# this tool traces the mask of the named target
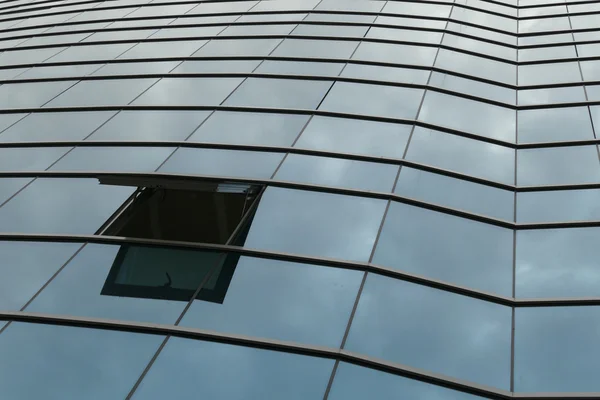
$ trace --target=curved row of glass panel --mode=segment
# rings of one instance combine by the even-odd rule
[[[362,272],[329,267],[229,255],[236,259],[232,278],[221,302],[194,300],[187,311],[187,302],[135,296],[101,296],[106,284],[106,278],[122,250],[150,252],[155,264],[183,260],[208,263],[221,255],[199,251],[92,244],[0,242],[0,254],[12,267],[2,272],[2,309],[23,309],[27,312],[167,324],[173,324],[182,315],[181,326],[234,334],[336,348],[340,347],[363,276]],[[502,390],[510,390],[512,317],[514,311],[514,391],[519,392],[600,392],[594,371],[599,364],[595,356],[598,346],[595,336],[598,306],[572,307],[512,308],[368,273],[344,346],[349,351]],[[69,335],[82,335],[99,344],[98,336],[120,336],[76,329],[14,323],[0,334],[1,376],[3,390],[13,398],[21,398],[53,379],[50,392],[65,393],[91,388],[108,378],[91,375],[85,360],[97,367],[99,359],[81,350],[88,347],[86,339],[74,346]],[[175,355],[169,356],[172,344],[168,344],[146,377],[163,388],[156,392],[186,390],[210,378]],[[184,342],[192,363],[207,363],[217,368],[257,368],[242,359],[227,357],[227,351],[272,354],[283,373],[289,366],[284,354],[174,339],[175,343]],[[446,390],[353,366],[358,391],[348,398],[362,398],[366,390],[381,390],[381,395],[391,396],[390,390],[401,390],[403,394]],[[140,359],[114,345],[103,345],[122,354],[108,365],[123,367],[111,372],[116,376],[106,390],[129,390],[162,340],[153,337],[152,344]],[[298,357],[309,363],[324,363],[317,394],[321,397],[334,362]],[[269,374],[274,385],[282,390],[296,389],[283,385],[290,377]],[[56,376],[48,375],[46,362],[61,365]],[[466,395],[451,391],[440,398],[471,398]],[[310,381],[311,372],[306,369],[299,381]],[[184,381],[169,388],[164,387],[173,378],[177,382],[185,377]],[[37,385],[22,385],[23,379],[36,379]],[[381,389],[371,388],[370,379],[381,382]],[[98,388],[91,395],[101,398],[107,394]],[[215,358],[204,346],[216,346]],[[190,375],[173,377],[180,368]],[[128,365],[134,360],[142,364],[137,369]],[[249,398],[238,393],[230,398]],[[354,392],[345,386],[336,390]],[[51,333],[63,331],[65,336]]]

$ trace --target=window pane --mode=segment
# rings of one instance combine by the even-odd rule
[[[242,36],[275,35],[288,35],[298,25],[292,24],[277,24],[269,25],[265,24],[263,25],[231,25],[222,31],[218,36]]]
[[[17,193],[17,191],[24,187],[24,186],[34,178],[0,178],[0,206],[12,196]]]
[[[0,309],[7,310],[20,310],[31,298],[74,253],[82,245],[73,243],[44,243],[22,242],[0,242],[0,256],[3,261],[0,267],[0,272],[3,278],[0,282]]]
[[[330,76],[337,77],[344,67],[344,63],[307,62],[301,61],[272,61],[266,60],[256,69],[255,73],[266,74],[305,75],[310,76]]]
[[[399,167],[394,165],[343,159],[294,154],[289,154],[276,174],[275,179],[280,180],[314,184],[319,185],[382,192],[391,192]]]
[[[223,39],[219,40],[212,40],[192,55],[193,57],[216,56],[264,56],[269,55],[274,48],[281,42],[281,39]]]
[[[511,308],[386,277],[370,274],[367,278],[345,347],[349,350],[460,379],[508,390],[510,374]]]
[[[522,90],[518,90],[518,105],[534,105],[558,103],[581,102],[587,101],[583,88],[584,87],[563,87],[561,88],[540,89]]]
[[[523,49],[519,49],[519,62],[542,60],[560,59],[567,58],[577,58],[577,54],[575,50],[575,46],[569,45],[571,46],[558,46],[537,48]]]
[[[94,179],[81,179],[69,178],[65,179],[50,178],[46,179],[38,179],[0,208],[0,232],[71,234],[93,234],[116,210],[133,192],[132,187],[125,187],[101,185]]]
[[[208,41],[196,40],[187,41],[183,40],[179,40],[175,42],[166,41],[162,42],[149,42],[139,43],[117,58],[122,59],[151,58],[164,57],[186,57],[191,55],[206,43]]]
[[[182,141],[186,139],[210,114],[210,111],[162,111],[158,110],[148,111],[122,111],[104,125],[90,136],[89,140],[158,141]]]
[[[163,147],[77,147],[69,153],[58,162],[52,166],[50,170],[57,171],[104,171],[127,172],[153,172],[166,160],[169,155],[175,151],[175,148]]]
[[[73,141],[82,140],[86,137],[112,116],[115,113],[110,111],[104,112],[100,111],[98,112],[77,112],[55,113],[37,113],[31,114],[8,129],[0,135],[0,141],[6,142],[37,141]]]
[[[228,112],[216,111],[210,117],[188,140],[194,142],[241,144],[272,146],[290,146],[294,141],[310,117],[302,115],[255,113],[245,112]]]
[[[172,71],[180,62],[161,62],[154,61],[150,62],[145,62],[109,63],[98,69],[90,75],[99,76],[124,75],[151,74],[166,74]]]
[[[315,116],[310,122],[295,145],[295,147],[338,152],[397,158],[402,159],[412,126],[355,119],[334,118]]]
[[[0,148],[0,171],[42,171],[46,169],[69,151],[69,148],[63,147],[33,147],[29,148]]]
[[[366,26],[322,25],[305,25],[298,25],[291,34],[292,36],[296,35],[309,36],[322,36],[341,37],[362,38],[370,28]]]
[[[547,222],[570,221],[600,220],[600,190],[596,189],[585,189],[581,190],[567,190],[517,193],[517,221],[522,222]]]
[[[436,53],[436,47],[415,46],[385,43],[367,42],[363,42],[358,47],[355,53],[353,54],[352,59],[359,60],[373,61],[415,65],[428,66],[433,65]]]
[[[581,82],[581,75],[578,64],[574,61],[569,63],[555,63],[528,65],[523,65],[519,66],[518,81],[518,85],[535,85],[570,82]]]
[[[584,61],[580,62],[581,67],[584,81],[591,81],[600,80],[600,60],[594,60],[592,61]]]
[[[402,167],[396,186],[395,193],[400,195],[473,213],[510,221],[514,220],[514,192],[433,173],[406,167]]]
[[[444,49],[440,49],[439,53],[435,62],[435,66],[439,68],[459,73],[509,84],[515,84],[516,78],[516,66],[514,65],[471,55]]]
[[[341,362],[337,368],[335,377],[328,399],[333,400],[359,400],[371,398],[378,399],[392,399],[400,395],[406,398],[419,399],[462,400],[475,400],[483,398],[422,382],[384,372],[347,363]]]
[[[506,147],[499,146],[425,128],[416,127],[407,154],[407,159],[441,168],[455,171],[460,173],[510,184],[514,184],[514,150]]]
[[[430,71],[417,69],[391,67],[372,65],[367,65],[348,63],[344,68],[340,76],[353,78],[375,80],[387,82],[411,83],[418,84],[426,84],[430,75]]]
[[[129,80],[105,80],[81,81],[49,103],[45,106],[52,107],[94,106],[111,105],[127,105],[134,99],[151,86],[157,79],[131,79]]]
[[[171,338],[140,385],[133,398],[138,399],[154,399],[195,397],[200,393],[206,398],[234,400],[275,398],[295,400],[311,400],[321,399],[325,391],[334,361],[322,358],[314,358],[281,352],[270,351],[238,346],[176,338]]]
[[[410,15],[430,17],[446,18],[450,16],[451,6],[440,4],[425,4],[402,2],[387,2],[382,12],[387,13]]]
[[[269,179],[272,175],[284,156],[284,153],[278,153],[209,149],[179,148],[159,170],[159,172],[181,174],[208,175],[227,177],[235,177],[258,178]]]
[[[598,307],[566,307],[516,308],[515,313],[515,391],[526,392],[596,392],[600,390],[596,372],[600,366],[600,361],[596,355],[600,349],[598,347],[597,333],[599,328]]]
[[[316,192],[300,191],[269,187],[263,195],[246,241],[246,247],[343,259],[358,261],[368,261],[386,204],[384,200],[363,198]],[[276,225],[271,222],[278,221]]]
[[[254,71],[257,66],[261,64],[261,60],[204,60],[200,61],[186,61],[180,64],[176,68],[171,71],[171,73],[176,74],[180,73],[182,74],[187,73],[191,74],[196,73],[223,73],[227,72],[234,73],[249,73]]]
[[[407,29],[392,28],[372,27],[368,32],[366,36],[368,38],[374,38],[379,39],[392,40],[415,43],[425,43],[440,44],[443,34],[440,32],[432,32]]]
[[[157,83],[135,100],[132,104],[139,105],[181,105],[185,106],[196,105],[220,105],[227,97],[243,80],[243,78],[163,78]]]
[[[195,300],[181,323],[182,326],[190,326],[215,331],[327,346],[336,348],[340,346],[363,275],[361,271],[344,270],[321,266],[309,265],[246,257],[241,257],[232,272],[233,276],[221,302],[214,302]]]
[[[110,60],[115,58],[122,53],[125,52],[135,44],[129,43],[124,43],[122,44],[94,45],[82,46],[72,46],[49,59],[45,62],[68,62],[81,61],[104,60]]]
[[[312,40],[298,39],[285,39],[270,55],[280,57],[307,57],[330,58],[341,58],[345,59],[350,57],[356,48],[359,42],[349,41]]]
[[[433,91],[427,91],[418,119],[422,121],[454,129],[508,142],[515,142],[516,114],[514,110],[485,103],[444,94]]]
[[[220,254],[189,250],[124,245],[120,246],[93,244],[87,244],[84,248],[27,308],[27,312],[35,312],[53,314],[62,314],[87,317],[172,324],[176,321],[195,291],[207,274],[218,262]]]
[[[597,240],[599,232],[599,228],[572,228],[568,229],[532,230],[518,231],[517,236],[516,261],[516,296],[525,298],[598,297],[600,293],[600,272],[597,267],[597,261],[600,256],[600,250],[597,245]]]
[[[541,18],[537,19],[521,20],[518,22],[519,26],[519,33],[545,32],[546,31],[556,31],[576,29],[575,24],[571,27],[571,23],[569,22],[569,18],[565,17],[557,17],[555,18]],[[574,17],[571,17],[571,22],[573,22]]]
[[[249,78],[226,100],[225,105],[236,106],[244,106],[307,109],[316,109],[331,86],[332,82],[328,81],[294,80]]]
[[[576,147],[566,147],[518,150],[518,157],[517,180],[518,185],[526,186],[531,185],[572,184],[596,182],[600,182],[600,165],[596,146],[578,146]]]
[[[12,109],[17,108],[33,108],[40,107],[51,100],[76,83],[72,81],[58,81],[54,82],[32,83],[5,84],[0,87],[0,108]]]
[[[587,107],[575,107],[571,108],[557,108],[533,110],[522,110],[518,111],[518,135],[519,143],[549,142],[556,141],[583,140],[590,140],[594,138],[589,112]]]
[[[430,86],[441,88],[460,93],[489,99],[512,105],[516,104],[516,90],[504,87],[486,83],[449,74],[441,73],[433,71],[429,83]],[[494,107],[491,104],[486,107]],[[467,103],[466,99],[462,102]],[[428,92],[433,94],[433,91]]]
[[[498,227],[442,213],[432,211],[399,203],[391,203],[373,259],[374,263],[392,267],[399,270],[485,291],[507,296],[512,295],[512,256],[513,234],[512,230]]]
[[[370,115],[395,118],[405,118],[412,119],[416,117],[417,111],[424,91],[420,89],[379,85],[360,84],[345,82],[336,82],[319,108],[320,110],[363,115]]]
[[[36,63],[40,63],[65,49],[64,47],[50,47],[52,48],[47,48],[23,50],[7,51],[0,54],[0,65],[34,64]]]
[[[163,340],[163,336],[137,334],[125,332],[68,327],[52,325],[18,323],[14,322],[0,336],[0,356],[3,361],[0,365],[0,384],[4,396],[13,399],[25,399],[38,398],[51,399],[80,398],[104,400],[111,398],[125,398]]]
[[[514,48],[494,44],[473,39],[446,33],[442,42],[443,45],[449,46],[457,49],[471,51],[479,54],[488,55],[508,60],[509,61],[517,61],[517,50]]]

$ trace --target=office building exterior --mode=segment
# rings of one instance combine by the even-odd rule
[[[600,398],[600,152],[600,1],[532,0],[430,0],[426,1],[308,0],[197,1],[141,0],[6,0],[0,3],[0,391],[2,399],[419,399]]]

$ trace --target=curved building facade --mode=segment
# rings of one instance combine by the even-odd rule
[[[199,1],[177,0],[5,0],[0,5],[0,395],[4,399],[371,399],[600,399],[600,152],[600,1],[530,0],[430,0],[426,1],[304,0]]]

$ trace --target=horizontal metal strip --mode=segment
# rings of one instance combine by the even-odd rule
[[[363,262],[348,261],[339,259],[323,258],[298,254],[248,248],[229,245],[148,239],[93,235],[38,234],[6,233],[0,233],[0,241],[41,242],[80,243],[91,243],[113,245],[123,245],[158,246],[182,249],[188,249],[215,252],[222,252],[244,256],[273,260],[367,272],[450,292],[485,301],[511,307],[523,307],[530,308],[534,307],[595,306],[600,305],[600,297],[578,298],[515,299],[473,289],[454,284],[400,271],[396,269]]]
[[[450,388],[471,394],[480,395],[495,399],[509,400],[515,397],[511,393],[470,383],[417,369],[403,365],[369,357],[339,349],[308,345],[292,342],[221,333],[213,331],[170,325],[91,318],[34,313],[17,311],[13,312],[0,312],[0,320],[65,326],[98,329],[145,334],[162,335],[262,349],[344,361],[350,363],[375,369],[421,381]],[[569,400],[575,400],[567,395],[561,399]],[[529,396],[533,400],[538,398]]]
[[[509,229],[524,230],[537,230],[582,227],[600,227],[600,220],[562,222],[518,223],[494,218],[403,196],[398,194],[327,186],[316,184],[277,180],[223,176],[214,176],[151,172],[121,172],[99,171],[4,171],[0,173],[0,178],[70,178],[121,179],[126,178],[142,182],[146,179],[157,180],[163,180],[180,184],[189,184],[199,181],[232,181],[298,190],[302,190],[384,200],[389,200],[476,221]],[[600,189],[600,183],[584,184],[518,187],[513,190],[519,192],[535,192],[592,189]],[[423,170],[428,170],[416,163],[402,161],[402,164],[411,167],[418,167]]]

